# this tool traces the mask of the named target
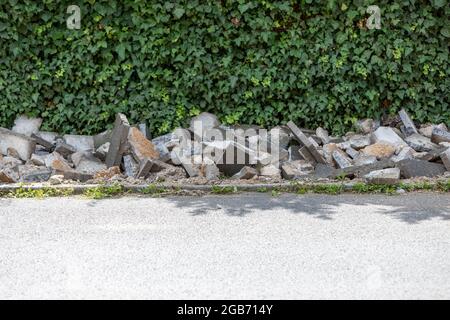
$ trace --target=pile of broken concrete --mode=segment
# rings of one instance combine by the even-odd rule
[[[356,125],[357,132],[350,132],[341,137],[330,136],[326,130],[320,127],[315,130],[300,129],[291,121],[285,125],[266,130],[257,126],[225,126],[212,114],[205,112],[191,119],[190,128],[179,128],[168,134],[151,139],[145,124],[131,125],[124,114],[117,114],[113,129],[92,136],[82,135],[60,135],[54,132],[40,131],[42,119],[18,116],[12,129],[0,128],[0,183],[33,182],[47,182],[57,184],[70,182],[95,183],[115,181],[125,181],[137,184],[156,181],[180,181],[186,183],[213,183],[230,180],[248,183],[290,180],[331,180],[339,178],[362,179],[370,183],[396,183],[403,178],[448,176],[450,169],[450,133],[445,124],[423,124],[418,129],[405,110],[400,110],[398,120],[385,127],[373,119],[359,120]]]

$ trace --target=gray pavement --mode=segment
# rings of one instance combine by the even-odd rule
[[[0,299],[88,298],[173,299],[291,299],[327,298],[450,299],[450,196],[443,194],[411,194],[396,196],[372,195],[346,195],[334,196],[312,195],[282,195],[274,198],[267,194],[241,194],[229,196],[151,198],[128,197],[117,199],[93,200],[75,197],[43,199],[0,199]]]

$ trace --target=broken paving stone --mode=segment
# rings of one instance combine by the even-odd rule
[[[431,138],[432,136],[432,132],[434,128],[437,128],[444,131],[448,131],[448,130],[447,126],[443,123],[442,123],[438,125],[422,124],[418,132],[422,135],[428,138]]]
[[[413,158],[415,159],[433,162],[441,157],[439,156],[449,147],[445,147],[439,146],[439,148],[431,151],[429,152],[416,152],[413,154]]]
[[[31,165],[24,165],[19,167],[19,170],[20,182],[43,182],[48,180],[52,174],[52,170],[43,167],[39,167]]]
[[[302,156],[301,156],[299,152],[300,146],[294,145],[293,145],[288,148],[288,155],[289,153],[288,161],[303,160],[304,160]]]
[[[216,165],[211,159],[207,158],[205,158],[201,168],[202,175],[209,181],[211,180],[215,180],[219,179],[220,173],[219,169]]]
[[[306,146],[302,146],[302,147],[298,149],[298,151],[301,157],[305,160],[311,163],[312,164],[316,164],[317,162],[316,160],[310,152],[308,148]]]
[[[406,136],[408,136],[414,134],[418,134],[418,131],[414,123],[409,116],[407,112],[403,109],[401,109],[399,113],[399,115],[404,127],[404,132]]]
[[[356,150],[351,147],[350,147],[345,150],[345,151],[349,157],[350,156],[353,159],[355,159],[359,157],[360,155],[360,153]]]
[[[259,169],[259,175],[269,177],[280,177],[281,172],[279,168],[276,166],[272,164],[270,164],[266,166],[260,166]]]
[[[123,166],[125,175],[129,177],[134,177],[138,174],[139,170],[139,165],[135,160],[132,155],[124,155],[123,158]]]
[[[407,159],[412,159],[415,153],[415,150],[408,146],[401,149],[399,153],[391,158],[394,162],[398,162]]]
[[[365,181],[369,183],[376,184],[395,184],[399,182],[400,176],[400,169],[396,168],[387,168],[389,169],[385,169],[373,171],[364,176]]]
[[[14,148],[18,153],[21,159],[25,161],[29,159],[34,151],[36,146],[36,142],[28,136],[8,130],[9,129],[0,128],[0,153],[7,155],[7,148]]]
[[[67,157],[76,152],[77,150],[72,146],[66,143],[61,140],[56,141],[56,145],[54,151],[63,156],[63,157]]]
[[[440,157],[447,171],[450,171],[450,149],[447,149],[447,150],[441,153]]]
[[[45,166],[45,162],[46,156],[34,154],[33,153],[30,159],[31,163],[32,163],[38,166]]]
[[[52,143],[54,145],[59,137],[59,134],[55,132],[44,131],[40,131],[34,134],[40,138],[43,139],[48,142]]]
[[[332,155],[333,152],[338,149],[338,148],[337,144],[333,143],[328,143],[330,144],[327,144],[322,147],[323,155],[327,163],[333,166],[334,166],[334,161]]]
[[[316,166],[314,173],[307,177],[314,179],[326,178],[330,179],[339,177],[343,176],[350,177],[361,177],[366,174],[372,171],[395,167],[395,163],[389,159],[378,161],[373,163],[356,166],[356,165],[342,169],[334,169],[329,166],[321,164]]]
[[[125,115],[118,113],[116,117],[113,130],[111,134],[110,145],[108,153],[105,160],[106,167],[118,166],[122,161],[122,156],[126,149],[126,144],[130,127],[129,123]]]
[[[133,127],[129,129],[128,138],[128,142],[130,149],[134,156],[136,160],[141,161],[148,159],[159,159],[159,153],[151,141],[146,138],[141,131]]]
[[[351,160],[342,150],[338,149],[337,148],[334,152],[333,150],[332,156],[337,165],[337,167],[342,169],[345,168],[352,166],[353,164]]]
[[[73,170],[68,170],[61,173],[64,177],[64,179],[68,180],[72,180],[81,182],[85,182],[94,178],[92,174],[80,172],[72,169]]]
[[[321,140],[323,145],[328,144],[330,142],[330,138],[327,130],[323,129],[322,127],[318,127],[316,130],[316,134]]]
[[[435,163],[414,159],[406,159],[397,163],[396,166],[401,170],[401,174],[404,178],[423,177],[433,177],[438,176],[444,174],[446,170],[443,164]]]
[[[86,151],[78,152],[71,155],[72,162],[73,162],[77,171],[86,173],[93,174],[106,169],[106,165],[102,161],[97,158],[90,152]]]
[[[3,166],[10,168],[14,168],[18,166],[23,164],[22,160],[12,157],[6,156],[4,158],[3,156],[0,162],[0,165]]]
[[[349,142],[351,148],[358,150],[362,149],[370,145],[371,143],[370,137],[368,136],[359,135],[355,135],[351,137],[350,137],[348,142]]]
[[[244,166],[240,171],[232,176],[231,179],[244,179],[246,180],[251,179],[257,175],[257,170],[254,168],[248,166]]]
[[[42,119],[40,118],[29,118],[26,116],[22,115],[15,119],[13,128],[12,129],[13,132],[19,133],[29,137],[34,133],[37,133],[42,123]]]
[[[7,156],[12,157],[18,159],[20,159],[20,156],[17,150],[11,147],[10,147],[8,148],[7,149]]]
[[[289,121],[287,125],[293,134],[295,138],[305,146],[311,154],[315,160],[316,162],[325,164],[326,162],[322,155],[321,155],[311,142],[301,130],[291,121]]]
[[[110,142],[107,142],[97,148],[94,154],[96,157],[103,161],[105,161],[107,153],[108,153],[110,145]]]
[[[299,161],[287,162],[289,163],[284,163],[281,168],[281,172],[284,179],[290,180],[306,176],[307,175],[314,171],[314,167],[311,164],[304,160],[297,160]]]
[[[399,150],[405,146],[407,146],[407,143],[395,132],[393,128],[387,127],[380,127],[372,134],[372,138],[376,143],[380,143],[389,144],[393,146],[397,149]]]
[[[91,151],[95,149],[94,146],[94,140],[92,136],[80,135],[65,135],[64,134],[63,139],[68,145],[70,145],[76,149],[76,151]]]
[[[375,163],[378,161],[377,158],[378,157],[367,155],[363,155],[358,157],[354,160],[354,166],[362,166]]]
[[[107,130],[105,131],[100,133],[93,136],[94,148],[97,149],[101,146],[107,143],[110,143],[112,134],[112,130]]]
[[[382,143],[375,143],[375,144],[366,147],[366,148],[362,149],[362,151],[365,155],[374,156],[378,159],[390,158],[394,154],[396,149],[390,144]]]
[[[409,136],[405,139],[405,140],[409,146],[418,152],[428,152],[436,149],[440,147],[439,146],[433,143],[430,139],[423,136],[419,134],[413,134]]]
[[[450,142],[450,132],[435,127],[432,131],[431,140],[433,142],[437,144],[444,142]]]
[[[153,165],[153,164],[152,160],[148,159],[145,159],[141,161],[139,165],[139,170],[136,176],[135,177],[139,179],[140,178],[141,178],[145,179],[150,172]]]
[[[45,148],[45,150],[51,151],[53,149],[54,145],[52,142],[46,140],[39,136],[34,133],[32,135],[31,133],[31,138],[35,140],[37,144]]]

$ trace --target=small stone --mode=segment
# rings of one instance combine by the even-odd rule
[[[97,148],[94,155],[98,158],[103,161],[105,161],[107,155],[109,150],[110,144],[110,142],[106,142]]]
[[[26,116],[22,115],[17,118],[14,122],[14,125],[11,131],[25,135],[29,137],[34,133],[37,133],[42,123],[42,119],[40,118],[29,118]]]
[[[366,155],[370,156],[374,156],[378,159],[390,158],[395,153],[395,149],[391,144],[381,143],[376,143],[367,147],[361,150]]]
[[[11,147],[10,147],[8,148],[7,149],[7,156],[12,157],[18,159],[20,159],[20,156],[17,150]]]
[[[52,173],[52,170],[43,167],[39,167],[32,165],[24,165],[19,167],[19,171],[20,181],[23,182],[42,182],[47,181],[50,177]]]
[[[281,172],[284,179],[290,180],[305,176],[313,172],[314,168],[311,164],[304,160],[296,160],[298,161],[288,162],[283,164],[281,168]]]
[[[433,143],[430,139],[423,136],[419,134],[413,134],[409,136],[405,139],[405,140],[409,146],[418,152],[428,152],[433,150],[439,148],[439,146]]]
[[[359,133],[368,134],[372,132],[378,128],[379,126],[379,122],[375,121],[372,119],[364,119],[356,122],[355,126]]]
[[[396,168],[387,168],[389,169],[385,169],[373,171],[364,176],[365,181],[369,183],[378,184],[395,184],[399,182],[400,176],[400,169]]]
[[[280,177],[281,173],[280,169],[276,166],[272,164],[269,165],[260,167],[259,170],[259,175],[263,176],[272,177],[276,177],[276,178]]]
[[[412,159],[415,153],[414,148],[413,150],[410,146],[402,148],[398,154],[399,155],[394,156],[391,158],[394,162],[398,162],[405,159]]]
[[[31,163],[32,163],[38,166],[45,166],[45,160],[46,156],[45,156],[34,154],[33,153],[30,159]]]
[[[208,181],[215,180],[219,179],[220,174],[220,170],[212,160],[208,158],[205,158],[201,168],[201,171],[203,175]]]
[[[354,160],[354,165],[357,166],[362,166],[372,164],[377,162],[378,161],[376,156],[365,155],[361,155]]]
[[[360,153],[356,150],[351,147],[350,147],[345,150],[345,151],[347,154],[348,155],[353,159],[355,159],[359,157],[360,155]]]
[[[56,142],[56,145],[54,151],[60,154],[65,157],[67,157],[76,152],[77,150],[72,146],[60,140]]]
[[[17,180],[18,179],[17,174],[15,174],[11,169],[3,168],[5,169],[0,169],[0,182],[3,183],[15,183]]]

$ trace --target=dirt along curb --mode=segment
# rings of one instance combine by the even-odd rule
[[[351,193],[358,194],[377,193],[393,195],[419,191],[442,192],[450,192],[450,179],[422,179],[405,181],[394,184],[372,184],[354,181],[328,182],[310,182],[298,181],[275,183],[249,184],[187,184],[165,183],[137,184],[114,183],[106,184],[69,184],[53,185],[36,183],[30,184],[8,184],[0,185],[0,197],[13,198],[37,198],[58,196],[84,195],[90,198],[98,199],[117,196],[132,195],[164,196],[173,195],[194,195],[217,194],[235,194],[241,192],[251,192],[270,193],[274,196],[284,192],[302,194],[314,193],[319,194],[332,194]]]

